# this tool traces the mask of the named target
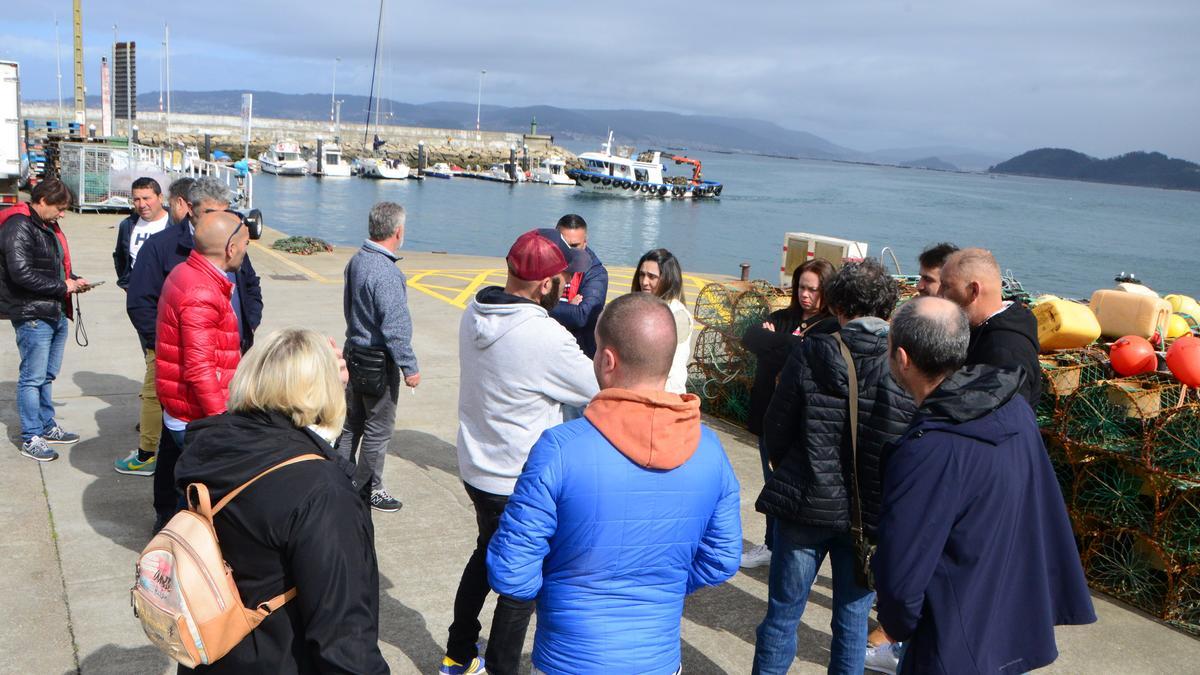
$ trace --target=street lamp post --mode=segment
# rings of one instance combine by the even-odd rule
[[[333,80],[331,96],[331,128],[336,134],[337,123],[336,119],[337,115],[336,85],[337,69],[338,65],[340,62],[340,57],[335,57],[335,62],[333,72]]]
[[[481,70],[480,73],[477,100],[477,108],[476,133],[477,143],[482,141],[480,123],[481,99],[482,85],[483,79],[486,74],[487,70]]]

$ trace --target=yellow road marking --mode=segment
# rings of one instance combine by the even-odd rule
[[[338,284],[343,283],[341,279],[332,280],[286,257],[281,253],[262,245],[257,242],[251,242],[257,249],[262,251],[314,281],[326,284]]]

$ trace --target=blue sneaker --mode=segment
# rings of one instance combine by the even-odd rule
[[[68,432],[57,425],[51,429],[43,433],[42,437],[46,443],[55,444],[68,445],[76,443],[80,440],[80,435]]]
[[[44,462],[53,461],[59,457],[58,453],[49,447],[44,439],[38,436],[34,436],[30,440],[23,443],[21,447],[21,454],[37,461]]]
[[[443,659],[438,672],[442,674],[451,675],[486,674],[485,664],[482,656],[477,656],[465,665],[459,663],[446,656]]]

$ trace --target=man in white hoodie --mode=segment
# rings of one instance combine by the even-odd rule
[[[574,274],[586,272],[591,263],[587,251],[571,249],[553,229],[529,231],[517,239],[507,254],[508,274],[505,287],[484,287],[470,303],[460,323],[459,340],[460,368],[459,421],[457,445],[460,474],[475,510],[478,532],[475,550],[467,562],[455,597],[454,617],[440,673],[455,674],[487,671],[499,675],[516,674],[534,603],[500,596],[494,613],[485,659],[478,654],[477,642],[482,627],[478,619],[489,590],[486,563],[487,548],[531,448],[544,430],[563,422],[562,406],[585,407],[599,389],[591,361],[583,354],[574,336],[548,314],[558,302],[563,284]]]

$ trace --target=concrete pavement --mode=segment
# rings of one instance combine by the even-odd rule
[[[7,619],[0,628],[0,673],[159,673],[171,670],[168,660],[147,643],[129,605],[135,555],[147,541],[153,520],[150,479],[114,473],[111,462],[135,447],[142,360],[110,263],[117,216],[70,215],[65,222],[77,271],[92,280],[107,279],[110,283],[82,297],[89,347],[70,344],[54,392],[61,424],[84,438],[55,462],[39,465],[11,448],[0,453],[0,510],[4,531],[0,547],[8,564],[0,568],[0,611]],[[458,309],[474,287],[503,276],[503,259],[406,252],[402,266],[414,280],[409,297],[423,382],[413,395],[401,393],[396,429],[385,469],[385,484],[405,505],[398,514],[374,514],[381,579],[381,647],[395,673],[433,673],[442,654],[457,580],[475,539],[473,512],[458,477],[454,447],[458,377],[457,344]],[[1096,595],[1097,625],[1059,629],[1060,659],[1047,673],[1153,673],[1194,671],[1198,641],[1117,603]],[[690,597],[683,622],[684,668],[691,673],[750,672],[755,629],[765,610],[767,571],[762,567]],[[262,278],[266,310],[260,332],[292,325],[308,326],[342,339],[341,271],[353,248],[310,257],[289,256],[254,246],[250,253]],[[747,543],[762,541],[764,522],[752,507],[762,480],[754,438],[718,421],[710,421],[722,440],[742,483],[743,524]],[[799,651],[792,673],[823,673],[828,653],[831,593],[827,566],[819,579],[799,632]],[[0,424],[11,441],[20,438],[14,396],[18,360],[10,324],[0,323]],[[613,295],[626,290],[631,270],[614,269]],[[492,603],[481,618],[487,630]],[[704,281],[692,279],[691,294]]]

